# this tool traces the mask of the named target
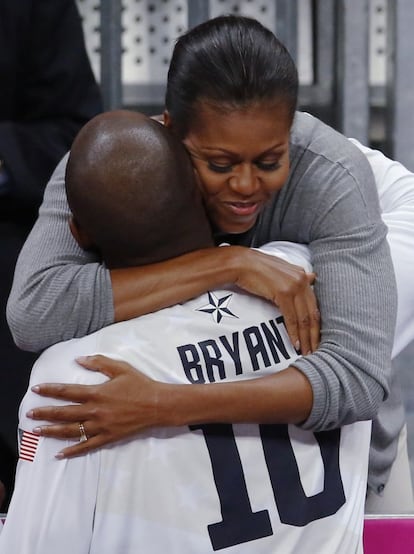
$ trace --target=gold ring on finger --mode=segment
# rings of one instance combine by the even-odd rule
[[[79,431],[80,435],[79,442],[84,442],[88,440],[88,437],[87,437],[84,425],[81,421],[79,424]]]

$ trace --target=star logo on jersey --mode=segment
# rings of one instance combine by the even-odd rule
[[[220,323],[224,317],[230,317],[237,318],[239,317],[232,313],[228,307],[229,304],[233,295],[234,294],[229,294],[219,299],[214,293],[210,292],[208,294],[209,302],[210,303],[197,309],[199,311],[211,314],[213,318],[216,323]]]

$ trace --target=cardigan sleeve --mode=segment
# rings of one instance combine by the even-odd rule
[[[295,162],[294,177],[281,202],[284,206],[282,230],[289,235],[281,238],[309,243],[314,270],[317,276],[315,288],[321,314],[321,342],[318,351],[300,358],[293,364],[307,376],[312,386],[314,397],[313,408],[309,418],[303,424],[304,428],[315,430],[329,429],[355,421],[374,418],[382,402],[388,396],[391,374],[391,358],[397,309],[397,291],[394,270],[387,238],[387,228],[382,219],[375,180],[367,159],[346,138],[325,129],[316,139],[299,153]]]
[[[24,350],[39,351],[55,343],[88,334],[113,322],[114,316],[112,291],[109,270],[101,263],[95,255],[80,248],[72,237],[68,223],[70,212],[66,198],[64,182],[64,173],[67,161],[66,155],[54,172],[46,188],[43,203],[39,211],[39,216],[21,251],[17,262],[13,284],[7,306],[7,314],[8,322],[16,344]]]

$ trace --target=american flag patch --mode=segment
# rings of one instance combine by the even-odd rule
[[[40,436],[33,433],[27,431],[23,431],[19,429],[20,439],[19,454],[19,458],[28,461],[33,462],[36,454],[37,448],[39,442]]]

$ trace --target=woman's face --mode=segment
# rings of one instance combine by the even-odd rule
[[[242,233],[253,227],[259,214],[274,192],[279,190],[287,180],[289,169],[289,139],[291,120],[286,105],[280,102],[258,104],[228,113],[223,113],[205,103],[201,105],[195,121],[183,142],[190,154],[197,174],[207,211],[213,225],[221,231],[231,233]]]

